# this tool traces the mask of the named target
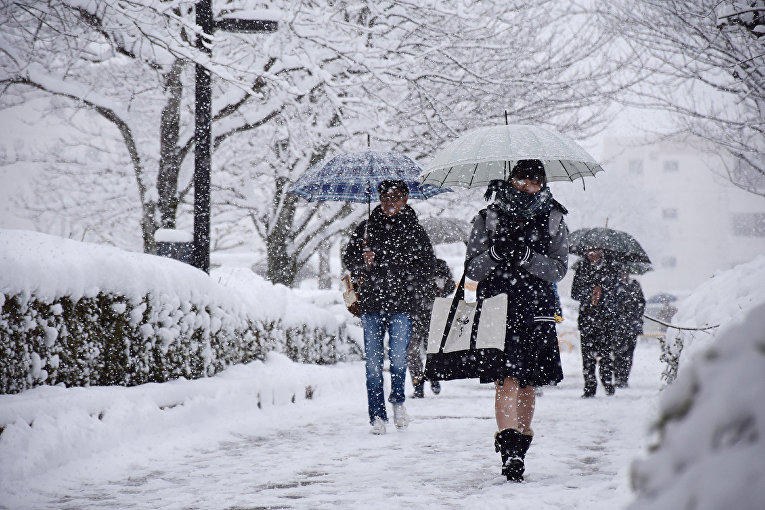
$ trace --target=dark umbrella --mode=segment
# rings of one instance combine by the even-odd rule
[[[650,264],[642,262],[627,262],[622,264],[622,268],[623,267],[627,273],[631,274],[642,275],[648,272],[653,270],[653,266]]]
[[[599,249],[611,252],[617,261],[625,263],[635,263],[651,264],[650,259],[639,243],[629,233],[604,227],[578,229],[569,235],[569,251],[580,256],[585,256],[588,251]]]
[[[421,221],[422,225],[429,237],[433,245],[460,242],[467,243],[471,229],[470,223],[466,221],[455,218],[443,217],[431,217]]]

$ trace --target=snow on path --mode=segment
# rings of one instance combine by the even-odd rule
[[[345,366],[356,383],[344,392],[286,406],[242,409],[239,413],[221,414],[221,428],[169,430],[167,436],[121,448],[21,481],[7,508],[234,509],[401,507],[466,508],[558,509],[563,508],[623,508],[632,500],[628,480],[629,463],[643,448],[647,425],[654,412],[660,383],[659,348],[653,343],[639,343],[630,388],[606,398],[601,389],[593,400],[580,400],[582,385],[579,352],[564,354],[565,379],[557,388],[547,388],[539,399],[534,425],[536,437],[527,457],[527,480],[521,484],[506,483],[499,473],[499,455],[493,451],[493,392],[490,386],[471,381],[446,382],[441,396],[406,402],[414,421],[406,431],[397,431],[390,423],[386,436],[373,436],[368,433],[362,363]]]

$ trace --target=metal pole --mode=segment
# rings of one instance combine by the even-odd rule
[[[209,273],[210,255],[210,180],[211,158],[211,72],[203,65],[195,64],[195,156],[194,179],[194,266]],[[212,36],[214,29],[212,10],[212,0],[197,0],[196,5],[196,24],[207,36]],[[197,35],[196,45],[205,55],[212,56],[212,46],[210,41],[206,41],[202,35]]]

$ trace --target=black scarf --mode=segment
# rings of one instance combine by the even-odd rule
[[[539,192],[532,194],[517,190],[510,182],[503,180],[492,180],[489,184],[487,191],[484,196],[485,200],[490,200],[494,194],[494,202],[490,207],[510,217],[519,221],[527,221],[542,213],[546,213],[552,210],[555,204],[551,191],[547,186],[543,187]]]

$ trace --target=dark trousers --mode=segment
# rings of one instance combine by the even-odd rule
[[[415,386],[424,382],[425,378],[422,358],[427,350],[427,346],[430,318],[430,311],[426,312],[420,312],[412,315],[412,332],[407,351],[407,362],[413,385]]]
[[[596,365],[599,364],[599,373],[601,382],[608,393],[612,393],[614,388],[614,361],[615,357],[614,348],[614,344],[609,335],[608,330],[602,329],[583,331],[581,335],[581,349],[583,365],[584,387],[584,393],[587,395],[595,395],[597,387],[596,370]]]
[[[627,385],[633,362],[634,352],[637,341],[637,335],[632,335],[628,336],[623,336],[620,340],[619,346],[615,354],[615,365],[614,369],[615,375],[615,380],[618,385],[626,386]]]

